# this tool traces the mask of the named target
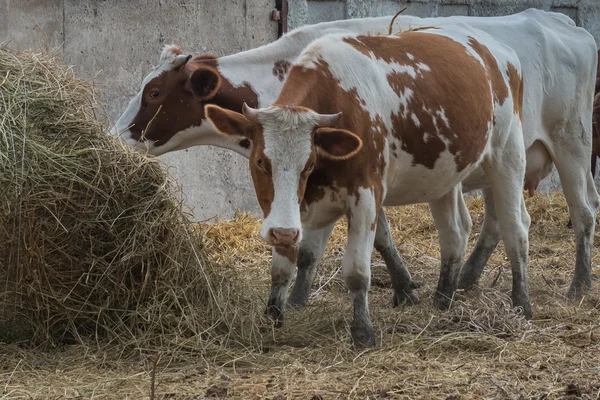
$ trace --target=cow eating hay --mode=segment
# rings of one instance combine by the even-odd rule
[[[179,337],[209,331],[209,327],[231,323],[224,316],[227,301],[220,298],[221,290],[210,285],[211,264],[205,261],[198,234],[189,229],[189,221],[182,210],[180,191],[168,178],[157,159],[149,158],[106,135],[104,126],[95,119],[96,101],[91,87],[75,78],[73,72],[57,63],[55,56],[48,54],[20,53],[0,47],[0,210],[0,341],[67,342],[89,335],[113,342],[142,344],[145,339],[157,341],[160,334],[174,333]],[[228,285],[225,279],[219,279],[220,285]],[[227,270],[220,267],[219,274],[226,274]]]

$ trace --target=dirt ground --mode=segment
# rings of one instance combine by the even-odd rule
[[[345,224],[341,221],[336,228],[314,283],[309,306],[303,310],[289,310],[285,328],[276,331],[265,319],[261,326],[248,326],[248,337],[255,337],[256,345],[232,345],[209,355],[191,347],[144,349],[132,352],[94,342],[49,349],[34,349],[10,345],[0,346],[0,399],[66,398],[123,399],[200,399],[213,397],[243,399],[384,399],[600,399],[600,264],[597,250],[593,259],[594,290],[577,303],[570,302],[564,297],[571,279],[575,258],[573,231],[567,228],[568,214],[562,194],[539,195],[527,200],[532,222],[530,233],[530,286],[534,316],[531,322],[523,320],[510,307],[510,267],[501,244],[492,256],[478,290],[459,294],[451,310],[443,312],[432,307],[432,297],[439,271],[439,250],[437,234],[426,204],[387,210],[394,238],[415,280],[420,284],[418,305],[392,308],[392,292],[385,267],[378,255],[373,255],[370,306],[378,341],[378,348],[360,352],[353,350],[349,343],[350,302],[341,279],[340,268],[345,242]],[[239,312],[261,319],[269,288],[269,249],[258,238],[259,221],[248,215],[241,215],[233,220],[199,226],[205,235],[207,252],[220,265],[233,265],[252,302]],[[483,206],[481,198],[472,198],[467,201],[474,223],[469,250],[473,247],[482,224]],[[596,232],[594,246],[596,250],[600,239]]]

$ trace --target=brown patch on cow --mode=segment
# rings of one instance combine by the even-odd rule
[[[359,44],[373,50],[373,56],[387,62],[395,62],[414,67],[417,75],[414,79],[406,73],[397,72],[389,74],[387,78],[390,86],[400,97],[409,89],[413,92],[405,109],[403,104],[393,116],[393,134],[399,139],[402,150],[412,155],[414,165],[419,164],[432,169],[442,153],[447,149],[454,156],[458,172],[477,161],[487,142],[488,125],[493,116],[493,111],[487,75],[497,74],[492,80],[500,80],[504,89],[500,88],[494,91],[504,101],[507,95],[507,90],[499,70],[490,66],[487,74],[480,62],[468,54],[463,45],[447,37],[419,32],[406,32],[397,37],[378,37],[372,36],[358,37]],[[494,58],[488,50],[479,44],[478,50],[487,58]],[[418,63],[426,65],[430,69],[417,68]],[[474,104],[480,105],[477,110],[471,110]],[[413,55],[412,60],[407,56],[408,52]],[[446,124],[442,113],[450,123]]]
[[[274,197],[274,188],[272,176],[271,162],[264,154],[264,137],[260,134],[254,135],[252,150],[249,161],[250,170],[258,202],[263,212],[265,219],[270,213],[272,204]],[[262,126],[256,125],[256,132],[262,132]]]
[[[194,126],[200,126],[205,119],[204,108],[205,104],[213,104],[241,113],[243,102],[255,108],[258,103],[258,95],[247,83],[235,88],[231,82],[221,75],[221,87],[211,100],[202,101],[189,89],[189,78],[195,70],[202,66],[210,66],[218,71],[218,59],[210,55],[200,55],[195,57],[183,66],[165,72],[150,81],[142,90],[142,107],[135,117],[131,129],[133,139],[140,140],[142,133],[146,139],[154,141],[156,146],[163,145],[178,132]],[[149,93],[154,90],[159,90],[161,94],[158,98],[150,98]],[[152,124],[148,125],[152,119]]]
[[[279,60],[274,63],[274,66],[272,70],[273,75],[278,77],[279,81],[283,82],[291,66],[290,62],[286,60]]]
[[[488,48],[484,46],[473,37],[469,37],[468,43],[475,52],[482,58],[492,84],[492,90],[494,94],[494,99],[497,104],[502,105],[508,96],[508,90],[499,67],[495,58],[490,52]]]
[[[344,38],[343,41],[350,45],[355,49],[367,57],[381,60],[387,63],[397,63],[407,65],[413,65],[417,60],[409,58],[408,54],[406,54],[411,52],[398,49],[394,52],[390,52],[387,45],[390,42],[386,39],[396,40],[398,38],[390,38],[383,36],[359,36],[355,38]]]
[[[292,246],[276,246],[275,249],[276,252],[283,257],[287,258],[291,263],[296,264],[297,259],[298,247]]]
[[[514,113],[518,115],[522,121],[522,117],[523,91],[523,80],[519,72],[514,65],[509,62],[507,66],[507,74],[509,78],[509,83],[511,91],[513,98],[513,103]]]

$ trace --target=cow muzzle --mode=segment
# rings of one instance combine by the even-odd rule
[[[271,245],[276,246],[292,246],[296,245],[299,241],[300,235],[300,230],[293,228],[271,228],[269,231],[268,237],[266,241]]]

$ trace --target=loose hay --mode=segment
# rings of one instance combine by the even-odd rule
[[[189,339],[211,343],[215,334],[229,331],[239,318],[228,314],[229,293],[237,291],[226,267],[215,268],[205,257],[198,232],[192,229],[183,208],[180,188],[167,176],[158,159],[144,156],[106,134],[105,128],[96,118],[99,106],[91,86],[75,78],[72,70],[61,66],[54,54],[18,52],[0,46],[0,291],[0,341],[23,341],[35,343],[81,342],[93,338],[106,343],[131,344],[138,348]]]

